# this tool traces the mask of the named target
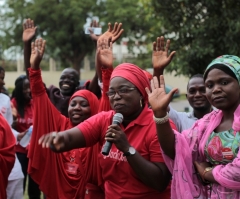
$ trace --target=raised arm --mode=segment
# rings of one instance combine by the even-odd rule
[[[95,41],[97,41],[97,49],[99,46],[99,41],[102,41],[103,39],[113,43],[120,37],[124,30],[122,28],[121,30],[122,24],[120,23],[115,22],[113,30],[110,22],[108,25],[108,29],[105,33],[100,36],[95,35],[90,31],[91,35],[90,33],[91,38]],[[95,58],[96,63],[96,73],[89,85],[88,90],[89,90],[94,93],[99,93],[100,91],[100,89],[98,85],[98,79],[99,79],[101,83],[102,80],[101,65],[98,61],[96,56]],[[99,27],[99,24],[95,22],[96,23],[93,23],[92,27],[97,26],[95,27]],[[97,53],[96,51],[96,55],[97,57]]]
[[[103,40],[101,39],[111,40],[112,44],[113,43],[118,39],[119,39],[122,34],[124,30],[123,28],[122,30],[122,23],[115,22],[113,29],[111,23],[108,23],[108,30],[98,38],[98,41]]]
[[[108,40],[104,39],[100,39],[97,51],[97,57],[98,61],[101,65],[102,77],[102,96],[101,101],[99,107],[99,111],[106,111],[111,110],[111,108],[108,96],[106,94],[107,90],[108,92],[110,82],[110,78],[113,70],[113,59],[112,46],[112,42],[109,43]]]
[[[113,67],[113,55],[112,48],[112,44],[111,40],[110,42],[106,39],[102,38],[101,40],[101,37],[99,41],[98,41],[97,58],[98,62],[101,64],[102,68],[107,69],[112,69]]]
[[[33,38],[35,36],[37,27],[34,26],[34,21],[30,19],[27,19],[23,24],[23,32],[22,39],[24,43],[24,62],[26,73],[26,74],[29,78],[28,68],[30,68],[30,64],[31,48],[31,41]]]
[[[177,51],[172,51],[169,55],[170,41],[171,40],[167,40],[166,45],[165,47],[165,43],[164,38],[162,35],[161,37],[157,37],[157,38],[156,42],[153,42],[153,48],[152,59],[152,63],[154,71],[153,76],[155,76],[158,78],[162,75],[165,68],[172,60],[176,52]]]
[[[103,41],[107,41],[107,46],[109,46],[111,41],[113,44],[115,41],[119,39],[122,34],[124,30],[120,27],[122,27],[122,23],[117,23],[117,21],[114,25],[114,27],[113,29],[111,23],[108,23],[108,29],[103,35],[99,36],[97,46],[98,49],[102,49]],[[102,78],[101,69],[102,67],[106,67],[108,66],[103,66],[100,59],[98,59],[98,65],[95,66],[97,67],[96,69],[98,72],[99,78],[102,83]]]
[[[39,38],[34,41],[36,42],[32,42],[31,45],[31,52],[30,61],[31,67],[33,70],[37,70],[40,69],[40,63],[44,54],[45,49],[46,41],[41,38]]]
[[[160,144],[162,149],[166,155],[173,159],[175,158],[175,138],[174,133],[170,125],[168,118],[167,109],[170,102],[174,93],[177,89],[176,88],[171,90],[167,95],[165,91],[165,85],[164,78],[161,74],[160,79],[160,83],[155,75],[151,81],[151,92],[148,87],[147,89],[146,87],[146,91],[148,94],[148,99],[154,113],[155,120],[157,129],[157,133]]]

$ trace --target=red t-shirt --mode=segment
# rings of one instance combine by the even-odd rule
[[[7,198],[6,194],[6,190],[8,182],[8,177],[14,165],[15,159],[15,141],[16,143],[15,138],[12,133],[11,129],[4,117],[0,114],[0,198],[3,199]]]
[[[20,132],[25,132],[33,123],[33,106],[32,99],[24,108],[24,117],[22,118],[18,112],[17,116],[17,120],[16,131]],[[18,143],[16,146],[16,152],[25,153],[27,153],[27,149],[23,147]],[[17,109],[17,102],[15,98],[14,97],[11,101],[14,107]]]
[[[170,199],[170,190],[169,186],[164,192],[159,192],[149,187],[142,183],[128,163],[126,157],[124,157],[122,152],[117,149],[113,143],[109,156],[105,156],[100,153],[99,155],[102,172],[102,176],[105,183],[105,193],[106,199],[130,198],[143,199],[149,198],[154,199]],[[164,162],[157,137],[156,130],[156,125],[152,119],[153,115],[153,111],[146,106],[145,107],[137,119],[133,121],[125,128],[121,124],[121,127],[125,133],[130,144],[147,160],[153,162]],[[102,112],[90,118],[77,126],[83,134],[85,138],[87,146],[91,146],[99,141],[102,146],[105,142],[105,134],[109,125],[111,125],[114,111],[109,111],[107,112]]]

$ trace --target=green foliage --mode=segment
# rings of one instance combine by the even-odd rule
[[[37,31],[37,35],[43,37],[47,42],[47,53],[56,59],[56,58],[60,58],[62,63],[67,67],[72,66],[79,70],[82,61],[86,54],[91,53],[94,48],[94,44],[90,37],[84,33],[84,25],[86,22],[87,18],[91,17],[91,13],[96,5],[96,0],[80,0],[82,1],[74,0],[34,0],[30,1],[24,0],[6,0],[7,11],[4,15],[4,17],[10,26],[4,30],[5,35],[4,40],[6,41],[4,45],[5,49],[9,48],[11,46],[22,46],[22,24],[24,19],[29,18],[34,19],[35,24],[38,28]]]
[[[99,5],[99,9],[95,13],[100,18],[100,22],[105,22],[103,25],[103,29],[106,30],[107,28],[107,23],[110,22],[113,24],[116,22],[124,24],[123,25],[124,32],[121,38],[126,38],[128,39],[127,43],[129,51],[131,56],[127,58],[123,58],[122,62],[130,62],[135,64],[142,68],[146,68],[150,64],[151,66],[151,55],[142,52],[137,56],[133,49],[134,48],[143,46],[148,49],[148,41],[146,36],[149,31],[154,24],[155,21],[147,17],[149,11],[143,7],[145,6],[141,0],[134,1],[132,0],[123,0],[119,1],[111,0],[107,0],[105,1],[101,1]]]
[[[144,46],[149,52],[141,52],[138,56],[134,55],[123,59],[122,61],[134,63],[143,68],[148,68],[152,66],[151,61],[152,42],[156,40],[157,37],[162,35],[171,39],[171,50],[177,50],[175,58],[167,70],[190,76],[197,73],[202,73],[211,60],[222,54],[232,54],[239,55],[240,47],[239,48],[240,39],[239,35],[240,29],[240,1],[228,0],[205,0],[201,1],[193,0],[177,0],[167,1],[145,0],[124,0],[120,1],[110,0],[7,0],[4,9],[0,10],[0,42],[0,59],[1,57],[1,51],[12,46],[22,46],[22,23],[25,18],[32,18],[38,27],[37,34],[47,40],[47,54],[55,59],[60,61],[62,65],[66,67],[71,66],[79,70],[84,56],[93,52],[94,45],[89,36],[84,34],[84,24],[86,24],[86,20],[98,16],[103,28],[103,33],[107,28],[107,23],[123,22],[124,33],[122,37],[128,38],[128,46],[131,51],[137,46]]]
[[[228,0],[206,0],[202,1],[194,0],[183,0],[161,1],[150,0],[148,1],[155,10],[155,14],[162,24],[162,26],[156,26],[155,29],[162,29],[164,36],[172,39],[171,48],[177,51],[175,59],[169,70],[175,70],[179,74],[183,74],[189,76],[198,73],[203,73],[207,65],[216,57],[225,54],[230,54],[239,55],[240,51],[240,39],[239,35],[240,31],[240,1]]]
[[[108,21],[114,24],[114,22],[122,22],[125,30],[122,37],[126,37],[129,39],[128,44],[129,49],[132,50],[134,46],[141,46],[146,40],[146,34],[152,25],[152,21],[149,17],[144,23],[148,11],[144,9],[144,5],[140,0],[136,1],[128,0],[119,1],[109,0],[100,1],[94,0],[28,0],[6,0],[6,12],[1,14],[8,25],[3,27],[4,35],[2,42],[4,42],[3,49],[8,49],[13,46],[22,46],[22,24],[25,18],[29,18],[33,19],[37,27],[37,36],[43,37],[47,42],[46,54],[61,61],[61,65],[67,67],[72,66],[77,69],[80,68],[82,60],[86,54],[91,54],[94,48],[94,45],[88,35],[85,35],[83,26],[86,24],[86,20],[95,16],[98,16],[103,27],[103,32],[107,30]],[[142,54],[136,58],[121,60],[124,61],[132,61],[142,67],[151,63],[151,59],[146,59],[146,55]],[[21,53],[22,48],[20,48],[18,53]]]

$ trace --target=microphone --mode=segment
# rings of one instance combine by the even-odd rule
[[[116,124],[120,125],[122,123],[123,119],[123,115],[120,113],[116,113],[113,117],[112,124]],[[108,155],[112,146],[112,142],[106,141],[102,149],[102,154],[104,155]]]

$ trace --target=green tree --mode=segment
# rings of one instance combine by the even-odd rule
[[[165,37],[171,38],[172,41],[171,45],[171,49],[177,51],[174,61],[168,69],[171,71],[175,71],[179,74],[183,74],[189,76],[198,73],[203,73],[207,65],[216,57],[225,54],[229,54],[240,55],[240,14],[239,16],[240,8],[240,1],[230,0],[205,0],[201,1],[197,0],[178,0],[166,1],[144,0],[145,4],[153,8],[154,12],[152,15],[157,19],[161,21],[161,24],[157,24],[149,33],[150,35],[158,30],[162,30],[162,32]]]
[[[47,40],[47,53],[55,58],[60,58],[65,67],[71,66],[76,69],[79,70],[83,59],[87,54],[92,52],[94,48],[94,44],[88,35],[85,35],[84,28],[87,18],[92,18],[92,12],[96,6],[96,0],[39,0],[6,0],[6,11],[2,16],[6,22],[6,26],[2,31],[4,32],[2,41],[5,50],[12,46],[22,46],[22,24],[24,19],[29,18],[33,19],[37,28],[37,34]]]
[[[123,0],[119,1],[113,0],[108,0],[104,1],[100,1],[98,10],[96,10],[96,15],[100,17],[100,21],[107,23],[108,22],[114,23],[115,22],[122,22],[124,31],[122,37],[129,39],[127,41],[128,48],[132,56],[124,58],[122,61],[129,62],[136,64],[140,67],[144,68],[151,67],[151,55],[145,52],[146,48],[150,53],[149,49],[151,48],[151,41],[148,39],[147,34],[154,24],[155,20],[148,17],[149,10],[144,8],[144,3],[140,0],[132,1],[134,0]],[[134,53],[137,47],[139,54]],[[106,24],[102,27],[105,28]]]

